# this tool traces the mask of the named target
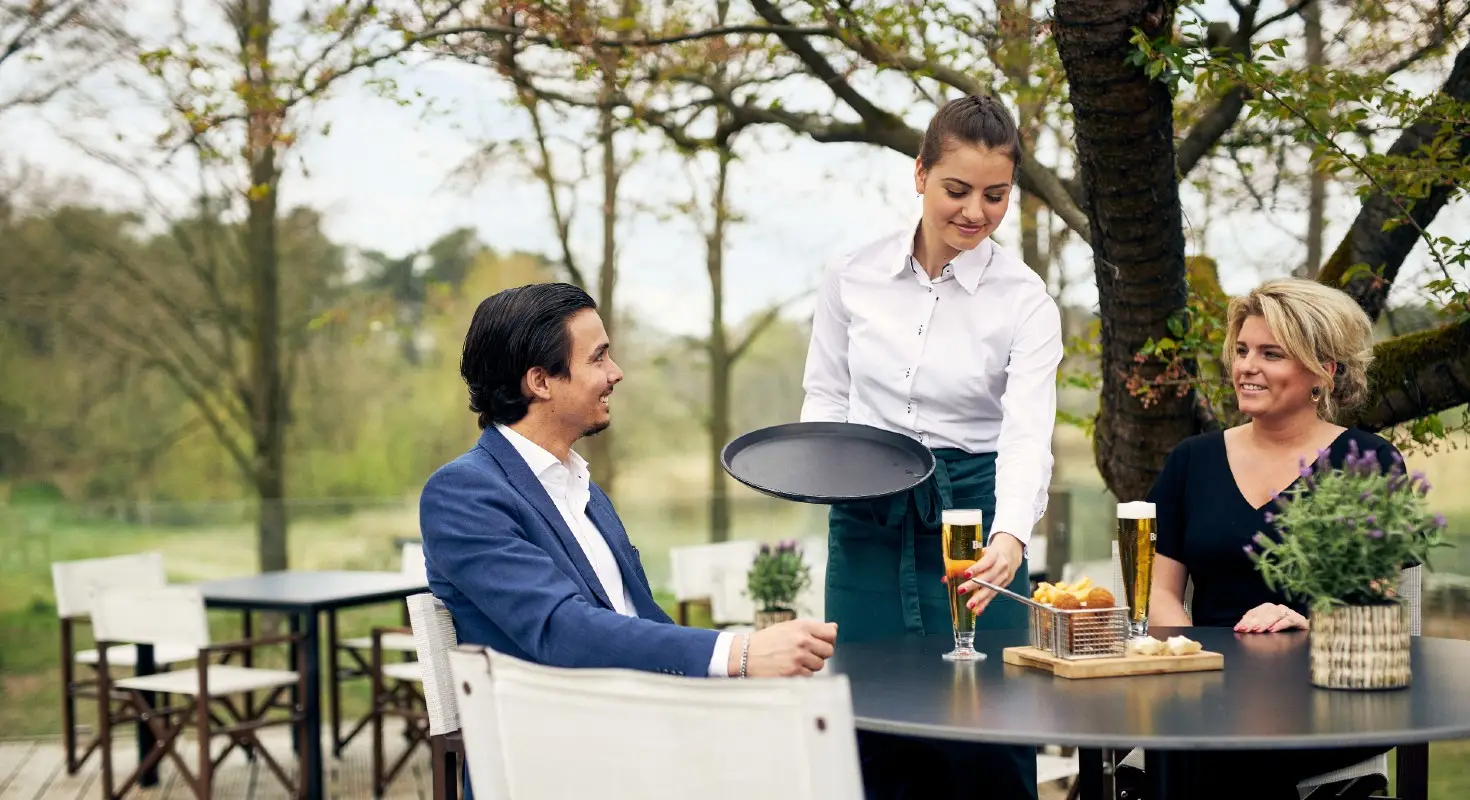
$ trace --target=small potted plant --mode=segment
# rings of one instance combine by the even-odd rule
[[[782,621],[796,618],[796,598],[810,583],[810,569],[804,560],[799,546],[792,540],[784,540],[773,549],[768,545],[763,543],[747,575],[748,594],[756,605],[755,628],[759,630]]]
[[[1361,453],[1353,442],[1343,468],[1333,468],[1324,449],[1315,464],[1301,466],[1301,480],[1276,500],[1280,512],[1265,516],[1279,534],[1274,538],[1259,533],[1247,551],[1268,586],[1309,605],[1311,681],[1315,686],[1332,689],[1399,689],[1410,683],[1408,610],[1396,592],[1402,566],[1417,563],[1429,568],[1430,550],[1448,545],[1443,539],[1444,517],[1430,514],[1425,500],[1430,487],[1421,472],[1406,476],[1402,460],[1395,454],[1393,464],[1382,470],[1376,452]]]

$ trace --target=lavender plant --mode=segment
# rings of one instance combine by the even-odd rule
[[[1392,602],[1400,568],[1417,562],[1430,569],[1429,551],[1449,545],[1443,538],[1444,516],[1427,511],[1426,497],[1431,487],[1422,472],[1406,475],[1402,459],[1396,452],[1387,470],[1379,463],[1377,451],[1360,452],[1354,441],[1342,468],[1332,468],[1327,450],[1320,451],[1314,464],[1302,463],[1300,480],[1275,500],[1281,512],[1265,516],[1279,534],[1279,541],[1259,532],[1245,549],[1268,586],[1310,606],[1314,612],[1323,613],[1338,605],[1371,605]]]
[[[760,610],[769,612],[795,609],[796,597],[810,584],[810,569],[804,560],[799,545],[793,540],[783,540],[773,550],[767,543],[762,545],[748,573],[747,588],[750,596]]]

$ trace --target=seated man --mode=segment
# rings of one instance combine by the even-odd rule
[[[430,589],[452,613],[461,642],[479,644],[522,659],[553,666],[629,668],[685,676],[753,677],[811,675],[833,654],[836,624],[797,619],[748,635],[680,627],[655,602],[638,555],[607,496],[589,478],[587,464],[571,447],[581,437],[598,433],[610,425],[609,396],[623,375],[609,354],[609,340],[592,298],[575,286],[552,283],[508,289],[484,300],[474,315],[464,345],[460,370],[482,433],[475,447],[435,472],[422,491],[420,517]]]

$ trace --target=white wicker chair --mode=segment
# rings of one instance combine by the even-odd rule
[[[157,551],[137,554],[52,563],[53,586],[60,625],[63,740],[67,773],[74,776],[101,744],[100,730],[96,730],[79,753],[76,703],[78,699],[97,699],[95,676],[79,680],[75,668],[79,663],[95,671],[100,659],[99,650],[92,648],[74,651],[77,628],[90,622],[94,593],[111,589],[148,589],[164,587],[167,583],[162,556]],[[194,660],[198,649],[189,646],[169,645],[154,648],[154,666],[159,669]],[[127,643],[108,648],[106,661],[113,668],[136,669],[137,647]],[[113,725],[129,721],[110,714],[99,725]]]
[[[459,732],[460,724],[448,654],[457,643],[457,634],[452,616],[443,604],[430,593],[411,595],[407,600],[418,660],[414,665],[417,669],[428,719],[428,730],[432,764],[432,800],[449,800],[460,796],[460,764],[463,757],[463,743]]]
[[[213,770],[237,745],[262,760],[294,797],[305,797],[305,783],[298,762],[295,780],[261,743],[255,732],[267,726],[291,725],[299,738],[306,735],[304,713],[291,701],[290,691],[305,695],[300,634],[211,646],[202,592],[192,585],[144,589],[107,589],[94,594],[92,621],[99,646],[120,643],[189,648],[194,652],[196,667],[116,679],[110,674],[106,646],[98,663],[98,694],[107,699],[115,691],[122,693],[128,706],[147,724],[157,743],[119,788],[113,782],[110,729],[104,727],[101,733],[101,783],[105,800],[120,798],[167,755],[173,760],[183,781],[199,800],[212,798]],[[210,662],[210,655],[238,653],[270,645],[291,645],[297,652],[297,670],[264,669]],[[183,732],[192,726],[198,749],[197,769],[191,770],[176,749]],[[155,707],[148,695],[155,694],[189,698],[186,703]],[[267,692],[262,703],[237,704],[233,699],[251,697],[258,692]],[[222,735],[231,742],[220,753],[212,753],[211,742]],[[269,719],[272,709],[285,714]]]
[[[856,800],[863,798],[849,685],[844,675],[807,679],[734,680],[676,677],[626,669],[565,669],[534,664],[479,647],[460,646],[449,652],[471,778],[477,800],[539,800],[543,798],[596,797],[600,800],[749,800],[753,798]]]

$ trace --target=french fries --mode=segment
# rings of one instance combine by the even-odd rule
[[[1094,587],[1091,578],[1085,577],[1071,585],[1061,582],[1054,584],[1046,582],[1041,582],[1033,593],[1032,600],[1047,605],[1054,605],[1058,597],[1064,594],[1070,595],[1080,602],[1084,601]]]

